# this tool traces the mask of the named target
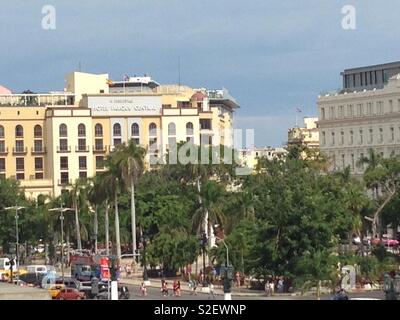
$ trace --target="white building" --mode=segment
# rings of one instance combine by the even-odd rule
[[[331,163],[331,169],[342,169],[349,166],[353,174],[361,174],[364,169],[356,164],[360,158],[367,156],[370,149],[385,157],[400,154],[400,74],[396,74],[387,81],[382,88],[375,88],[371,90],[366,87],[357,91],[349,92],[346,88],[339,92],[329,93],[318,97],[320,144],[321,150],[329,156]],[[368,67],[363,67],[363,74],[369,74]],[[363,81],[369,85],[369,81]]]
[[[258,163],[258,159],[264,158],[270,160],[277,159],[281,159],[285,157],[287,153],[288,153],[286,149],[278,147],[279,148],[267,147],[261,147],[263,148],[241,149],[239,152],[239,158],[243,166],[247,166],[248,168],[255,169]]]

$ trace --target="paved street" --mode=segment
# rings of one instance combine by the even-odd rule
[[[159,289],[152,287],[148,287],[148,295],[144,297],[140,294],[139,285],[128,285],[129,290],[131,294],[131,299],[138,300],[209,300],[209,294],[205,293],[199,293],[196,295],[191,295],[189,292],[185,291],[182,292],[181,297],[174,297],[171,289],[168,297],[163,297]],[[316,296],[292,296],[284,295],[269,297],[253,295],[254,296],[243,296],[233,295],[231,300],[316,300]],[[372,291],[374,292],[352,293],[348,295],[350,299],[355,299],[360,298],[367,299],[385,299],[383,292],[379,291]],[[331,300],[332,295],[322,295],[320,300]],[[222,300],[224,299],[223,295],[219,294],[215,294],[215,300]]]

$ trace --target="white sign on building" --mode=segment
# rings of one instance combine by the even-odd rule
[[[138,115],[138,116],[145,115],[160,115],[162,106],[161,96],[94,96],[92,97],[88,96],[88,106],[92,111],[92,115],[97,116],[115,116]]]

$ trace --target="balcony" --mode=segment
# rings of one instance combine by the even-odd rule
[[[26,147],[19,147],[17,148],[13,147],[13,154],[16,155],[23,155],[27,154],[28,150],[28,148]]]
[[[89,146],[87,145],[83,146],[76,146],[75,148],[75,152],[89,152]]]
[[[93,148],[93,153],[106,153],[107,151],[107,146],[103,145],[102,146],[98,146],[94,145]]]
[[[72,185],[72,180],[70,179],[59,179],[58,182],[58,186],[68,186]]]
[[[46,147],[34,147],[32,148],[31,149],[31,153],[32,155],[45,154],[47,153]]]
[[[70,153],[71,151],[71,146],[57,146],[57,153]]]
[[[75,101],[75,95],[67,93],[57,93],[53,94],[0,94],[0,106],[61,106],[74,105]]]
[[[4,148],[0,148],[0,155],[4,155],[3,156],[8,154],[8,147]]]

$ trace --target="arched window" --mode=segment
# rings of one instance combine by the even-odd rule
[[[98,124],[95,125],[95,136],[103,136],[103,129],[102,125],[98,123]]]
[[[155,123],[150,123],[149,128],[149,136],[157,136],[157,127]]]
[[[59,127],[59,133],[60,137],[67,137],[68,134],[67,127],[65,124],[61,124]]]
[[[193,127],[193,123],[189,122],[186,125],[186,135],[190,136],[194,134]]]
[[[175,123],[171,123],[173,122],[169,123],[168,128],[168,134],[169,136],[173,136],[176,135],[176,127]]]
[[[23,127],[21,125],[17,125],[15,128],[15,134],[16,138],[22,138],[23,136]]]
[[[78,127],[78,136],[86,136],[86,128],[84,124],[79,124]]]
[[[42,136],[42,127],[40,125],[36,125],[34,128],[34,137],[37,138],[41,138]]]
[[[116,136],[121,136],[121,125],[119,123],[115,123],[113,127],[113,135]]]
[[[0,125],[0,138],[4,138],[5,136],[5,134],[4,127]]]
[[[139,136],[140,133],[139,126],[137,123],[133,123],[131,127],[131,135],[134,136]]]

